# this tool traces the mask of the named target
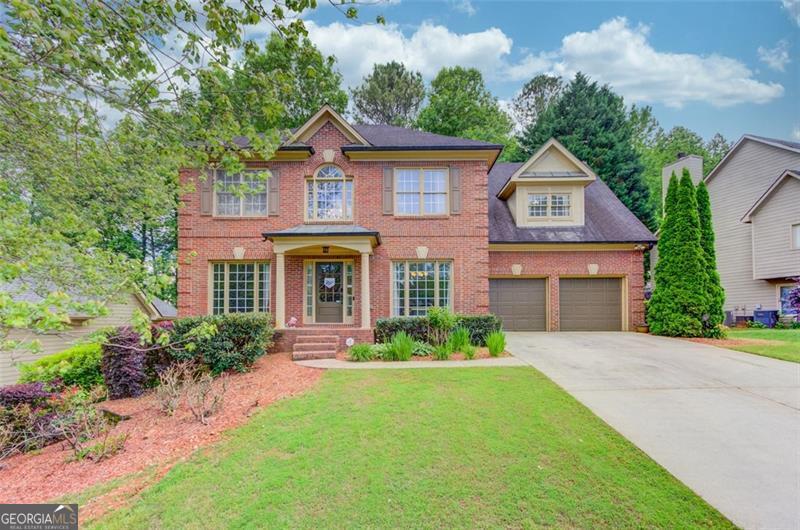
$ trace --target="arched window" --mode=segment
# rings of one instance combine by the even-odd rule
[[[352,179],[347,177],[339,167],[334,165],[324,165],[317,169],[314,175],[307,180],[306,187],[306,218],[310,221],[352,220],[353,207],[353,184]]]

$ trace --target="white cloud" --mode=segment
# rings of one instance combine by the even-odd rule
[[[346,85],[352,86],[359,84],[364,76],[371,72],[374,64],[388,62],[394,60],[404,63],[406,67],[418,71],[427,79],[432,79],[441,67],[460,65],[467,67],[475,67],[489,77],[495,72],[499,65],[503,65],[512,48],[513,41],[496,27],[479,32],[462,34],[453,33],[446,27],[425,22],[409,37],[405,36],[396,24],[378,25],[353,25],[336,22],[326,26],[321,26],[313,22],[307,22],[310,39],[326,54],[335,55]]]
[[[800,125],[795,125],[792,131],[792,138],[795,140],[800,141]]]
[[[767,65],[771,69],[783,72],[785,71],[785,66],[791,61],[789,53],[789,42],[786,40],[780,40],[774,48],[767,48],[760,46],[757,51],[759,59]]]
[[[477,10],[472,3],[471,0],[452,0],[453,8],[457,11],[464,13],[471,17],[476,14]]]
[[[396,25],[355,25],[336,22],[325,26],[311,22],[307,24],[310,38],[324,53],[335,55],[346,85],[355,86],[372,70],[374,64],[396,60],[421,73],[429,81],[442,67],[459,65],[478,68],[488,80],[525,81],[540,73],[554,73],[570,78],[580,70],[601,83],[608,83],[629,102],[662,103],[671,107],[680,107],[691,102],[705,102],[720,107],[743,103],[765,103],[781,96],[784,90],[780,84],[758,81],[748,67],[738,60],[716,54],[706,55],[667,52],[654,49],[648,40],[649,27],[644,25],[631,26],[626,18],[614,18],[587,32],[575,32],[564,37],[560,48],[553,51],[527,52],[513,49],[513,40],[497,27],[478,32],[459,34],[441,25],[425,22],[408,35]],[[518,61],[511,58],[523,54]]]
[[[659,102],[671,107],[681,107],[688,102],[703,101],[719,107],[748,102],[765,103],[782,95],[784,90],[780,84],[762,82],[753,78],[753,74],[741,61],[716,54],[706,56],[686,53],[661,52],[654,49],[648,41],[649,26],[643,25],[631,27],[626,18],[618,17],[605,22],[593,31],[572,33],[563,38],[558,61],[554,66],[555,71],[569,78],[576,72],[580,71],[601,82],[609,84],[630,102]]]
[[[782,6],[787,12],[790,18],[796,25],[800,26],[800,0],[782,0]]]

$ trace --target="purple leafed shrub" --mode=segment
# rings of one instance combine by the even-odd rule
[[[10,408],[19,405],[25,404],[33,406],[37,406],[42,404],[50,398],[55,396],[55,394],[46,389],[44,383],[40,382],[26,383],[10,385],[0,388],[0,405]]]
[[[111,399],[116,399],[141,396],[146,388],[147,377],[146,372],[146,346],[140,345],[140,335],[128,327],[123,327],[115,330],[115,332],[107,337],[106,342],[103,346],[103,354],[101,366],[104,379]]]

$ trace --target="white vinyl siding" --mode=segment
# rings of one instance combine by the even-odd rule
[[[766,190],[787,168],[800,167],[800,154],[749,140],[745,140],[707,183],[711,201],[718,267],[723,286],[726,292],[725,310],[731,311],[737,308],[750,314],[757,304],[766,309],[777,309],[774,285],[762,280],[754,280],[752,225],[740,222],[747,211],[763,194]],[[788,237],[787,219],[783,219],[782,227],[772,226],[770,230],[782,230],[784,237]],[[785,252],[791,252],[785,245]]]

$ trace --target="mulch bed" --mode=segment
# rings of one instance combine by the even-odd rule
[[[71,453],[61,442],[44,448],[41,452],[17,455],[3,462],[0,471],[0,503],[40,503],[81,491],[91,486],[157,466],[151,480],[159,478],[178,461],[191,455],[196,449],[219,440],[224,431],[243,423],[256,411],[278,400],[301,393],[315,384],[321,378],[322,370],[303,367],[292,362],[290,353],[269,354],[256,362],[251,372],[231,375],[228,379],[222,410],[208,419],[208,425],[204,425],[195,419],[184,404],[171,418],[160,412],[152,393],[142,397],[105,402],[102,407],[128,418],[115,426],[111,434],[127,433],[128,437],[123,452],[97,463],[91,461],[67,462]],[[86,508],[81,507],[81,519],[92,518],[109,509],[108,503],[97,502],[93,499]],[[133,485],[137,491],[149,484]]]
[[[474,359],[484,359],[491,358],[487,347],[478,347]],[[416,361],[448,362],[446,361],[439,361],[434,359],[434,357],[429,355],[430,356],[414,356],[409,360]],[[350,361],[347,351],[343,352],[338,352],[336,358],[339,360]],[[449,360],[466,360],[466,357],[461,353],[453,353]],[[499,357],[507,357],[511,355],[504,351]],[[376,361],[380,361],[380,359],[376,359]]]

